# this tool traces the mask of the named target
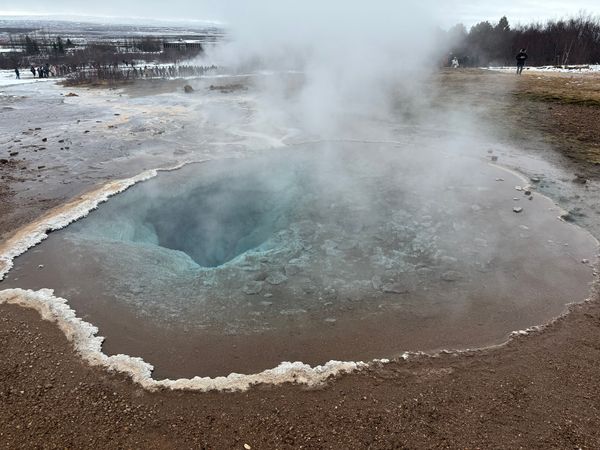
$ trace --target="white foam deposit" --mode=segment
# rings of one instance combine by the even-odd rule
[[[156,380],[151,377],[153,366],[140,358],[122,354],[109,356],[102,352],[102,343],[105,337],[97,336],[97,327],[77,317],[75,311],[71,309],[66,299],[54,296],[53,289],[42,289],[37,291],[18,289],[0,290],[0,304],[14,304],[37,310],[43,319],[56,323],[60,329],[73,344],[76,351],[90,365],[102,366],[110,370],[127,374],[134,381],[150,391],[165,388],[175,390],[218,391],[243,391],[257,384],[272,384],[297,383],[314,386],[322,383],[332,376],[353,372],[368,365],[362,362],[352,362],[330,361],[321,366],[312,367],[300,362],[283,362],[275,368],[248,375],[232,373],[227,376],[215,377],[196,377],[189,379],[172,379]]]

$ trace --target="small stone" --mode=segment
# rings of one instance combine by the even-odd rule
[[[458,281],[462,279],[463,275],[459,272],[455,271],[446,271],[441,275],[441,279],[445,281],[452,282]]]
[[[373,289],[377,290],[381,290],[383,286],[382,280],[380,276],[374,276],[371,278],[371,282]]]
[[[251,450],[251,446],[249,444],[245,443],[244,445],[244,449],[247,450]]]
[[[513,212],[517,213],[521,213],[523,210],[523,208],[521,207],[514,207],[513,210]]]
[[[400,294],[405,294],[409,292],[409,291],[408,287],[400,283],[387,283],[382,286],[382,288],[383,292],[387,293]]]
[[[248,295],[254,295],[258,294],[262,291],[263,287],[263,282],[259,281],[249,281],[243,288],[243,292]]]
[[[293,264],[286,264],[284,268],[285,274],[289,277],[297,274],[301,271],[301,267],[299,265]]]
[[[184,88],[184,92],[186,93],[190,93],[194,92],[194,89],[189,85],[185,85]]]
[[[492,157],[491,155],[491,160],[494,162],[498,161],[498,156],[494,155]]]
[[[532,194],[530,190],[525,190],[524,193],[525,196],[530,196]]]
[[[280,272],[276,272],[271,274],[267,277],[265,281],[270,284],[273,285],[278,285],[283,283],[287,281],[288,277],[282,273]]]
[[[582,175],[576,174],[574,180],[573,178],[573,182],[580,184],[586,184],[588,180],[587,179],[586,177]]]
[[[0,159],[0,164],[8,164],[9,160],[7,159]]]
[[[47,142],[48,139],[45,137],[42,139],[42,142]]]
[[[41,264],[39,265],[38,266],[39,270],[40,269],[44,268],[44,266],[45,265]]]
[[[79,95],[75,93],[71,92],[69,92],[69,93],[64,96],[67,97],[78,97]]]
[[[12,157],[13,156],[16,156],[20,153],[17,151],[13,151],[15,152],[11,152],[8,154]]]
[[[531,182],[535,183],[539,183],[541,181],[540,178],[536,177],[532,177],[530,178]]]
[[[587,259],[582,259],[581,263],[582,262],[584,264],[589,264],[590,261]]]
[[[505,181],[504,180],[503,178],[496,178],[496,181],[501,182]]]
[[[297,309],[289,309],[280,311],[280,314],[286,316],[290,316],[302,314],[305,314],[307,311],[303,309],[299,308]]]
[[[515,185],[515,190],[520,191],[524,190],[523,189],[522,186],[517,185],[516,187]]]

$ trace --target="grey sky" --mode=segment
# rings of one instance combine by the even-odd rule
[[[26,0],[0,6],[0,15],[29,14],[105,16],[129,18],[149,18],[165,20],[211,20],[228,21],[226,10],[242,0],[169,0],[165,1],[139,0],[104,0],[97,2],[77,0]],[[596,0],[498,0],[492,1],[470,0],[427,0],[413,3],[429,3],[438,20],[445,27],[461,21],[468,26],[482,20],[496,21],[503,15],[507,15],[511,23],[522,23],[574,15],[583,10],[594,15],[600,15],[600,2]],[[253,8],[260,10],[261,0],[246,0],[254,4]],[[368,5],[377,8],[378,1],[371,0]],[[314,14],[319,14],[318,8],[315,8]]]

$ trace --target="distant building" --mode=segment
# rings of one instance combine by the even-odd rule
[[[191,50],[196,50],[203,51],[203,46],[201,40],[189,40],[177,39],[179,40],[165,41],[163,43],[163,50],[173,49],[184,52]]]

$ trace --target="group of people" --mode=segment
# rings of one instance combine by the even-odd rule
[[[48,78],[51,76],[57,76],[57,71],[55,66],[48,63],[44,64],[37,67],[31,64],[30,70],[34,78],[38,77],[39,78]],[[14,71],[16,76],[16,79],[20,79],[20,72],[19,67],[15,67]]]
[[[55,76],[56,76],[56,73],[55,66],[51,66],[49,65],[51,64],[47,63],[45,64],[40,66],[36,68],[34,65],[31,65],[30,70],[34,78],[35,78],[37,73],[38,78],[49,78],[50,75]]]

